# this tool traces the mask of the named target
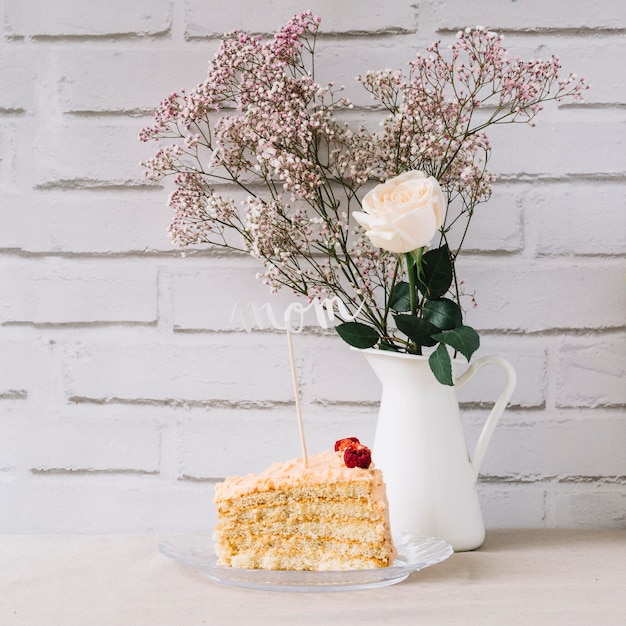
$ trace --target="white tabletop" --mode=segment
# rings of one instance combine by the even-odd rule
[[[626,625],[626,530],[489,530],[484,546],[475,552],[457,553],[442,563],[412,574],[406,581],[392,586],[367,590],[315,593],[296,593],[250,590],[226,586],[206,580],[197,570],[168,559],[157,551],[160,535],[57,536],[0,535],[0,623],[4,626],[92,626],[229,625],[321,625],[356,626],[374,624],[409,626],[413,624],[496,625]]]

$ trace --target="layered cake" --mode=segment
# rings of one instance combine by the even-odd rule
[[[218,520],[214,535],[215,548],[219,565],[250,569],[315,570],[347,570],[386,567],[392,563],[396,554],[390,532],[387,498],[381,471],[372,465],[370,451],[354,437],[337,441],[335,448],[309,457],[306,463],[299,459],[274,464],[258,475],[234,476],[215,486],[215,498]]]

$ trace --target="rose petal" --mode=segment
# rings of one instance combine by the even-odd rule
[[[420,209],[404,215],[395,222],[394,226],[398,231],[403,233],[403,238],[413,246],[406,252],[428,245],[437,231],[438,227],[435,214],[432,210],[426,210]]]

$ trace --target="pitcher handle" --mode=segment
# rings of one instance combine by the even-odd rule
[[[509,362],[498,356],[487,355],[479,358],[466,369],[463,374],[456,379],[454,387],[459,388],[466,384],[484,365],[497,365],[504,370],[506,378],[504,387],[499,397],[495,403],[484,425],[477,443],[470,464],[476,482],[482,461],[498,420],[504,411],[511,397],[516,385],[517,378],[515,370]]]

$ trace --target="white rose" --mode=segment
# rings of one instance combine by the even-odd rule
[[[395,253],[406,253],[428,245],[443,222],[446,208],[446,203],[438,181],[433,176],[427,176],[423,171],[409,171],[378,185],[363,198],[362,205],[364,212],[353,212],[355,219],[365,230],[373,245]]]

